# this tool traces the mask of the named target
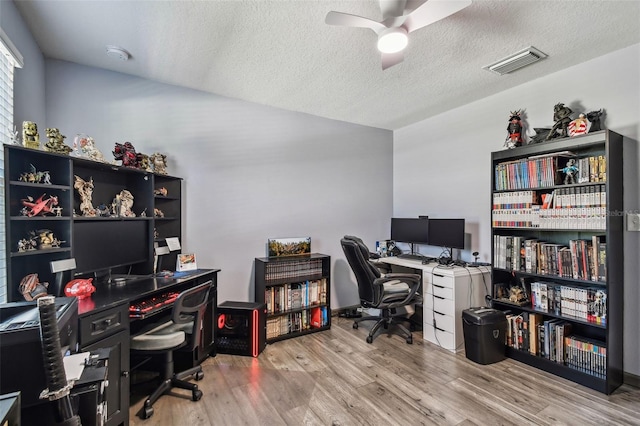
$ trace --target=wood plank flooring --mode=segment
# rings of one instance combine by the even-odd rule
[[[182,397],[164,396],[154,405],[155,415],[144,421],[137,416],[144,398],[144,386],[132,387],[130,425],[230,425],[488,425],[640,425],[640,389],[625,385],[608,396],[509,359],[495,364],[483,366],[466,359],[463,353],[455,355],[422,340],[422,332],[414,332],[414,345],[409,345],[398,335],[379,335],[370,345],[364,341],[370,326],[363,323],[358,330],[352,329],[352,320],[334,317],[331,330],[270,344],[257,359],[221,354],[202,363],[206,377],[198,383],[205,396],[198,402],[191,401],[189,391],[174,390]]]

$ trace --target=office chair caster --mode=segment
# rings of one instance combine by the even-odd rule
[[[356,322],[354,322],[352,327],[354,328],[352,329],[358,329],[358,323]]]
[[[406,343],[408,344],[412,344],[413,342],[413,340],[412,336],[410,336],[406,338]]]
[[[371,344],[373,341],[373,337],[371,336],[367,336],[366,341],[367,343]]]
[[[142,419],[147,419],[151,417],[154,413],[154,411],[153,407],[149,407],[145,406],[143,409],[142,415]]]
[[[195,389],[192,393],[192,399],[193,401],[197,401],[201,399],[203,395],[202,391]]]
[[[200,381],[201,380],[204,378],[204,373],[202,371],[198,371],[195,375],[194,377],[196,381]]]

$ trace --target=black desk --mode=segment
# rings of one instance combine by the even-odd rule
[[[180,291],[211,280],[213,284],[204,318],[204,326],[201,346],[196,349],[185,362],[196,364],[208,357],[215,355],[215,314],[217,295],[217,274],[220,269],[200,269],[195,271],[183,272],[176,272],[174,276],[168,277],[144,278],[122,284],[96,283],[96,292],[89,297],[78,301],[79,329],[79,342],[81,352],[105,348],[112,349],[108,365],[109,385],[107,389],[107,425],[128,424],[129,406],[129,371],[130,367],[129,350],[130,335],[150,321],[158,321],[161,315],[170,315],[170,308],[143,319],[129,319],[129,307],[131,303],[170,291]]]

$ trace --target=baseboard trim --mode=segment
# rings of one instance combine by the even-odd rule
[[[640,376],[635,375],[630,373],[624,372],[623,375],[623,382],[628,385],[640,388]]]

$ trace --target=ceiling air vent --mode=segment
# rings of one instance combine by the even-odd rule
[[[497,74],[502,75],[509,73],[538,61],[548,56],[534,47],[528,47],[493,64],[483,67],[485,69]]]

